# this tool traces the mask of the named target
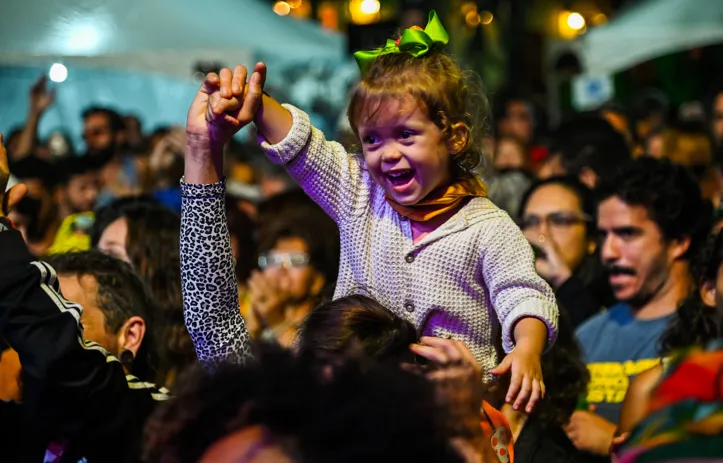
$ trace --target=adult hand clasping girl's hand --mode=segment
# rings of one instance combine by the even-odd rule
[[[266,75],[266,66],[258,62],[247,84],[248,73],[245,67],[239,65],[232,71],[226,67],[218,73],[208,73],[191,105],[187,117],[186,132],[187,136],[185,180],[189,183],[215,183],[223,176],[222,155],[224,145],[242,128],[252,122],[261,103]]]

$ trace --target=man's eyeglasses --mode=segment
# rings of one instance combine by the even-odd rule
[[[532,215],[527,216],[522,219],[520,223],[520,228],[524,230],[539,228],[544,221],[551,227],[556,228],[568,228],[577,224],[592,222],[592,217],[585,214],[579,214],[563,212],[555,212],[543,217]]]
[[[272,267],[283,267],[287,269],[304,267],[308,265],[310,261],[310,256],[305,253],[267,253],[259,256],[258,261],[258,265],[261,270]]]

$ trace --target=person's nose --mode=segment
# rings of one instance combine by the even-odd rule
[[[550,229],[547,218],[543,218],[539,223],[537,227],[537,230],[539,234],[543,236],[548,237],[550,236]]]
[[[388,146],[390,147],[385,148],[382,154],[382,161],[385,163],[392,164],[398,162],[402,157],[402,153],[397,147],[393,146]]]
[[[618,245],[614,236],[610,235],[604,237],[602,241],[601,254],[601,258],[604,263],[609,264],[615,263],[620,257],[619,249]]]

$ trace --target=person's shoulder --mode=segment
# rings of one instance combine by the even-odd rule
[[[584,322],[577,328],[576,333],[579,337],[587,333],[596,332],[599,328],[610,320],[622,315],[629,313],[629,309],[627,305],[623,303],[619,303],[591,317]]]
[[[170,399],[170,391],[163,387],[159,387],[152,383],[145,382],[132,375],[127,375],[126,380],[130,391],[132,395],[132,399],[136,407],[136,411],[142,415],[149,415],[157,405]]]

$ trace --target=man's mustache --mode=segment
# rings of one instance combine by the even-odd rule
[[[614,265],[607,266],[608,275],[624,275],[635,276],[636,274],[635,270],[631,268]]]

